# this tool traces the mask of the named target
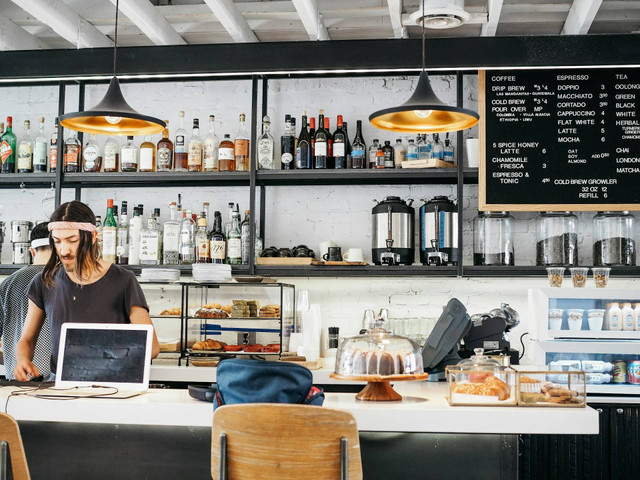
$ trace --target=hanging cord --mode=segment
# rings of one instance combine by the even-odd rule
[[[523,338],[524,336],[529,334],[529,332],[524,332],[520,337],[520,343],[522,347],[522,352],[518,358],[519,360],[523,358],[525,353],[525,346],[523,342]]]
[[[425,0],[423,0],[422,3],[422,21],[421,25],[422,33],[422,71],[425,71],[426,67],[426,62],[425,57],[426,59],[425,49],[426,51],[425,42]]]
[[[113,75],[115,78],[116,74],[116,65],[117,49],[118,27],[118,22],[119,4],[119,0],[116,0],[116,7],[115,24],[114,43],[113,66]]]

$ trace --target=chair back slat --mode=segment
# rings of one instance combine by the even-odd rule
[[[9,453],[13,476],[13,480],[30,480],[30,475],[18,424],[14,418],[7,414],[0,412],[0,441],[6,441],[9,446]]]

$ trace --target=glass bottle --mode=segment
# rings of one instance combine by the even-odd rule
[[[102,217],[100,216],[96,216],[97,239],[98,251],[98,258],[102,258],[103,248],[103,230]]]
[[[311,144],[311,157],[312,161],[311,162],[313,166],[313,159],[315,156],[315,141],[316,125],[316,121],[315,117],[311,117],[309,120],[309,136]],[[312,168],[314,167],[309,167]]]
[[[202,171],[202,141],[199,135],[199,119],[195,118],[193,121],[193,127],[192,134],[189,140],[188,149],[188,172],[198,172]]]
[[[616,212],[606,211],[604,212],[598,212],[593,219],[593,260],[595,266],[636,266],[635,236],[635,217],[627,211]]]
[[[117,255],[117,226],[113,211],[113,199],[107,199],[107,210],[103,226],[102,255],[102,259],[111,263],[115,263]]]
[[[179,115],[179,127],[176,134],[174,145],[174,171],[187,171],[188,159],[188,155],[186,141],[186,132],[184,129],[184,120],[185,112],[180,110]]]
[[[249,136],[246,129],[245,120],[245,114],[241,113],[239,116],[239,128],[234,141],[235,149],[235,163],[236,171],[249,171],[249,152],[250,147]]]
[[[444,144],[444,147],[443,160],[452,164],[452,166],[455,162],[455,151],[450,139],[449,138],[449,132],[447,132]]]
[[[155,171],[156,163],[156,149],[155,145],[151,141],[151,135],[144,136],[144,142],[140,145],[139,150],[139,172],[151,172]]]
[[[226,236],[222,229],[222,224],[221,213],[215,210],[213,228],[209,235],[210,255],[212,263],[224,264],[226,259]]]
[[[431,149],[432,154],[432,158],[443,161],[444,157],[444,145],[440,140],[439,133],[434,133],[433,136],[432,151]]]
[[[536,264],[546,266],[578,266],[578,258],[577,217],[570,212],[541,212],[536,220],[537,239],[536,248]]]
[[[33,146],[30,131],[30,120],[24,120],[24,129],[21,140],[18,144],[17,157],[17,173],[33,173]]]
[[[336,169],[347,169],[347,137],[343,127],[343,119],[342,115],[337,115],[337,127],[333,135],[333,149],[334,167]]]
[[[181,225],[177,218],[177,206],[176,202],[171,202],[169,207],[170,219],[164,222],[163,229],[163,264],[168,265],[177,265],[181,262],[179,256],[180,250]]]
[[[372,144],[369,148],[369,161],[368,168],[372,169],[377,167],[376,166],[376,159],[377,153],[379,149],[379,139],[373,139],[373,143]]]
[[[232,226],[229,232],[227,243],[227,263],[233,265],[240,265],[242,260],[242,245],[240,225],[240,214],[234,212]]]
[[[382,146],[382,151],[384,155],[384,168],[395,168],[394,148],[390,145],[390,141],[386,140],[383,147]]]
[[[228,202],[228,219],[224,226],[224,231],[225,235],[228,239],[230,231],[232,227],[233,223],[233,219],[234,213],[236,210],[236,204],[232,202]]]
[[[34,141],[33,160],[33,168],[34,172],[47,172],[47,160],[48,140],[44,131],[44,124],[45,120],[44,117],[39,117],[39,123],[38,132]]]
[[[385,167],[385,156],[382,145],[378,145],[378,150],[375,157],[376,159],[376,169],[384,169]]]
[[[169,138],[169,121],[165,119],[166,126],[162,133],[162,137],[157,144],[157,149],[156,170],[160,172],[165,172],[173,170],[173,164],[174,148],[173,143]]]
[[[357,169],[362,169],[367,168],[366,157],[366,144],[362,136],[362,121],[357,119],[356,133],[352,145],[351,153],[352,163],[352,168]]]
[[[161,235],[156,226],[156,220],[154,214],[149,214],[149,218],[147,219],[146,228],[142,229],[140,240],[140,265],[160,265],[161,239]]]
[[[333,151],[333,136],[330,131],[330,118],[325,116],[324,121],[324,129],[326,133],[327,137],[327,157],[326,168],[331,169],[335,168],[334,156]]]
[[[257,141],[257,149],[258,169],[263,170],[271,170],[275,168],[274,155],[274,139],[270,132],[270,117],[265,115],[262,122],[262,134]]]
[[[343,123],[343,128],[345,136],[345,146],[346,168],[352,168],[352,147],[349,136],[348,131],[348,125],[345,120]]]
[[[195,263],[210,263],[210,249],[207,228],[206,218],[203,211],[203,214],[197,219],[197,229],[195,235],[195,246],[196,244],[195,252],[196,254]]]
[[[128,265],[129,247],[129,227],[127,201],[122,201],[121,206],[120,218],[117,230],[116,260],[116,264],[124,265]]]
[[[127,136],[127,140],[121,149],[120,156],[121,165],[120,166],[120,170],[123,172],[136,172],[138,169],[138,149],[135,145],[133,141],[133,136]]]
[[[479,266],[489,265],[506,266],[514,266],[514,244],[513,240],[514,230],[514,219],[509,213],[504,212],[479,212],[475,218],[473,224],[473,235],[474,265]]]
[[[426,134],[419,136],[419,141],[417,145],[418,147],[418,160],[427,160],[432,158],[431,153],[431,144],[428,140]]]
[[[0,145],[0,158],[2,162],[1,173],[13,173],[15,170],[15,161],[16,157],[17,141],[16,137],[12,130],[12,117],[8,115],[6,130],[1,138]]]
[[[71,129],[70,136],[65,140],[64,153],[64,172],[80,172],[80,161],[82,148],[80,142],[76,136],[76,132]]]
[[[130,265],[140,265],[140,237],[142,229],[142,219],[139,207],[133,207],[133,216],[129,223],[129,251],[128,260]]]
[[[180,258],[181,264],[193,264],[195,261],[195,224],[190,210],[183,211],[183,219],[181,224],[180,237]]]
[[[307,115],[305,110],[302,116],[302,125],[296,149],[295,164],[295,169],[312,169],[312,150],[311,141],[307,127]]]
[[[328,160],[329,156],[328,143],[328,133],[324,127],[325,123],[324,110],[320,110],[318,121],[318,128],[315,134],[315,140],[314,169],[324,169],[328,168]]]
[[[102,164],[102,157],[100,154],[100,147],[98,143],[95,138],[95,134],[91,134],[89,138],[84,147],[82,156],[83,158],[83,172],[99,172],[101,168]]]
[[[57,164],[58,152],[58,117],[56,116],[54,124],[54,131],[50,134],[49,149],[49,173],[56,173]]]
[[[245,209],[245,216],[242,222],[240,227],[241,235],[241,261],[243,265],[249,264],[250,254],[250,211]]]
[[[295,140],[292,129],[291,119],[291,115],[287,114],[285,117],[285,122],[284,133],[281,139],[281,169],[285,170],[294,169],[295,165],[293,162],[296,153],[295,150]]]
[[[413,161],[418,160],[418,147],[415,143],[414,139],[409,139],[407,148],[406,153],[406,161]]]
[[[401,138],[396,139],[396,143],[393,147],[394,153],[394,161],[396,168],[401,168],[402,164],[406,159],[407,150],[405,146],[402,142]]]
[[[218,159],[218,155],[219,139],[215,133],[215,115],[209,115],[209,128],[203,144],[203,171],[208,172],[217,172],[219,168]]]
[[[235,148],[234,144],[230,139],[230,134],[224,134],[224,137],[219,147],[219,171],[235,171]]]
[[[103,172],[118,172],[120,159],[119,156],[119,143],[116,137],[108,136],[105,142],[103,150],[103,161],[104,165]]]

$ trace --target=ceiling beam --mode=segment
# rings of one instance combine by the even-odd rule
[[[497,29],[503,4],[503,0],[488,0],[487,3],[488,13],[488,17],[487,22],[482,25],[481,34],[483,36],[495,36]]]
[[[31,50],[46,49],[50,48],[48,44],[41,40],[7,18],[0,16],[0,50]]]
[[[234,41],[240,43],[255,42],[259,41],[255,34],[248,24],[244,17],[232,0],[204,0],[214,14]]]
[[[148,0],[119,0],[119,10],[128,18],[156,45],[183,45],[187,43],[175,30],[171,25]],[[116,5],[117,0],[111,0],[112,4]]]
[[[602,0],[574,0],[572,4],[563,27],[561,34],[566,35],[587,34],[596,15],[602,3]]]
[[[402,24],[402,0],[387,0],[390,18],[395,38],[405,38],[407,33],[406,28]]]
[[[324,41],[330,39],[328,32],[324,24],[317,6],[316,0],[291,0],[311,40],[320,40]]]
[[[85,19],[81,17],[61,0],[11,0],[26,12],[36,18],[44,24],[49,26],[59,35],[78,48],[109,47],[113,44],[111,40]]]

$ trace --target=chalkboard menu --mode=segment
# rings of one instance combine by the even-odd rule
[[[480,137],[479,210],[526,210],[531,211],[554,210],[640,210],[640,68],[609,68],[604,69],[558,69],[479,72],[479,108],[481,116]]]

